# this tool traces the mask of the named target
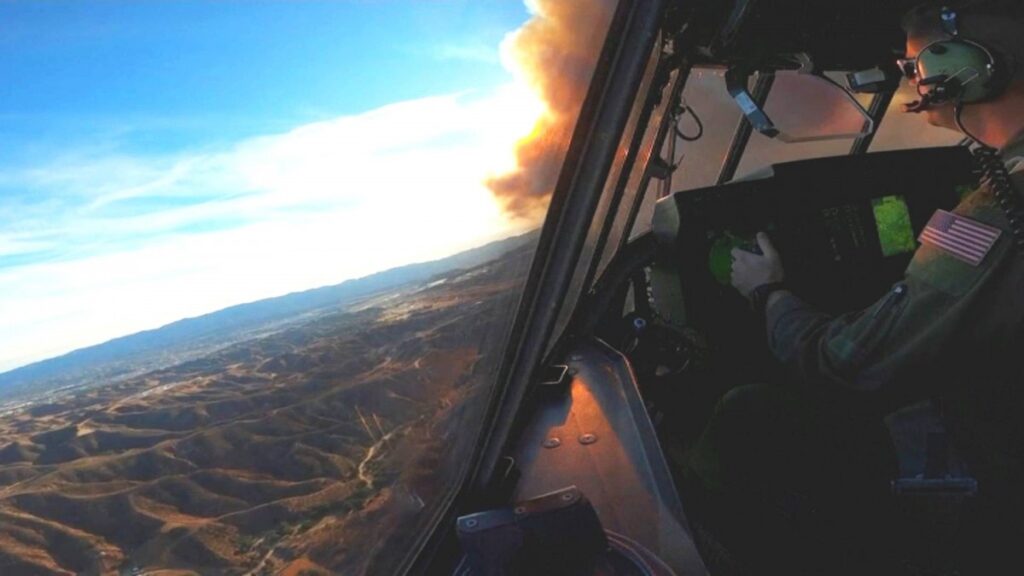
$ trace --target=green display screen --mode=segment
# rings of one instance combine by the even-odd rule
[[[907,206],[903,198],[898,196],[889,196],[872,200],[874,214],[883,256],[891,256],[901,254],[915,250],[916,244]]]
[[[730,284],[732,263],[731,256],[731,250],[739,245],[735,238],[724,235],[715,240],[710,247],[709,256],[709,267],[712,274],[717,281],[724,286]]]
[[[709,239],[710,243],[709,258],[708,264],[711,272],[716,281],[724,286],[731,285],[732,257],[732,250],[736,248],[752,251],[756,245],[756,240],[750,236],[737,234],[730,230],[726,230]]]

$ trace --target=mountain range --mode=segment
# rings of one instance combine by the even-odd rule
[[[233,306],[197,317],[180,320],[159,328],[139,332],[28,365],[0,374],[0,402],[15,400],[32,395],[76,387],[85,382],[106,381],[136,375],[193,359],[230,344],[278,330],[312,313],[331,307],[342,307],[369,296],[410,284],[421,283],[454,270],[475,267],[537,240],[540,231],[532,232],[500,240],[437,260],[406,265],[337,284]]]

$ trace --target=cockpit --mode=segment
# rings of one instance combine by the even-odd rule
[[[0,180],[0,318],[0,574],[455,574],[467,576],[720,576],[758,574],[886,574],[913,576],[1008,573],[1024,534],[1024,365],[1017,360],[1024,340],[1024,210],[1024,75],[973,33],[973,7],[1000,5],[996,27],[1024,59],[1021,0],[958,0],[907,13],[919,0],[521,0],[517,2],[420,2],[394,2],[225,3],[77,3],[73,11],[32,2],[3,4],[6,91],[0,90],[0,140],[7,143]],[[1010,101],[1017,121],[1016,163],[987,145],[980,103]]]
[[[768,350],[763,321],[729,283],[732,250],[760,253],[754,234],[766,231],[782,255],[792,288],[818,309],[835,314],[861,309],[885,296],[902,277],[934,212],[953,209],[982,176],[963,136],[924,125],[899,111],[914,96],[895,63],[904,50],[899,18],[914,2],[827,3],[802,1],[739,0],[735,2],[622,2],[603,53],[559,185],[532,274],[535,283],[524,299],[529,318],[513,335],[518,355],[505,374],[515,409],[500,413],[481,477],[494,500],[481,501],[456,524],[464,573],[493,573],[516,557],[528,566],[559,565],[559,573],[700,574],[762,573],[724,544],[701,511],[702,503],[681,478],[680,457],[698,439],[720,395],[749,382],[782,382],[787,378]],[[909,529],[893,544],[905,573],[953,573],[947,552],[958,547],[958,516],[978,493],[978,483],[957,459],[938,423],[925,435],[893,423],[891,440],[902,448],[889,487]],[[563,564],[574,554],[593,561],[574,573]],[[556,546],[544,530],[559,525],[566,549]],[[839,481],[834,498],[845,498]]]

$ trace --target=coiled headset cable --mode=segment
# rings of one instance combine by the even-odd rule
[[[988,184],[993,192],[1000,207],[1006,216],[1013,234],[1018,257],[1024,257],[1024,216],[1021,212],[1015,187],[1001,155],[993,148],[982,145],[972,151],[982,173],[982,184]]]
[[[977,144],[976,148],[972,151],[976,164],[980,171],[982,185],[988,184],[1008,221],[1013,235],[1016,248],[1017,256],[1024,258],[1024,214],[1021,210],[1018,201],[1018,194],[1000,153],[995,149],[987,145],[971,133],[964,124],[962,119],[963,103],[958,101],[955,106],[954,115],[955,122],[962,133]]]
[[[979,144],[972,152],[976,163],[981,173],[981,184],[989,186],[1008,221],[1013,235],[1018,257],[1024,257],[1024,214],[1021,210],[1018,200],[1018,194],[1002,156],[997,150],[983,143],[972,137]],[[963,127],[960,118],[960,113],[958,109],[956,115],[957,122],[966,135],[971,136]]]

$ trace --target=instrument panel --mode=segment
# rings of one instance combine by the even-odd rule
[[[816,159],[773,165],[761,176],[718,186],[676,193],[659,201],[655,211],[654,232],[661,242],[671,247],[668,265],[677,271],[688,325],[706,331],[742,315],[744,301],[730,285],[731,251],[737,247],[758,252],[754,237],[759,230],[767,232],[783,258],[788,282],[797,294],[821,310],[836,313],[868,306],[901,277],[918,244],[916,238],[936,209],[952,209],[978,182],[970,152],[964,146],[899,151]]]

